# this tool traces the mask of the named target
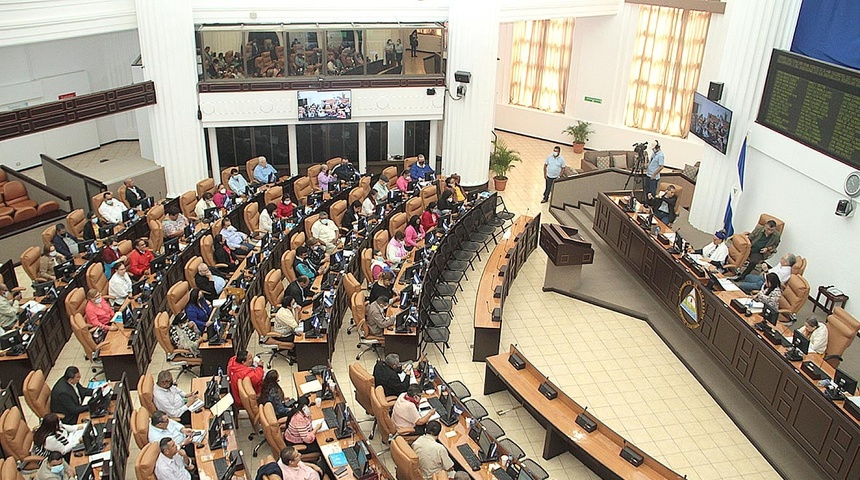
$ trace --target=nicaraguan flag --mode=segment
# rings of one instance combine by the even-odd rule
[[[747,147],[747,138],[746,136],[740,150],[737,165],[737,175],[731,189],[726,208],[724,219],[724,229],[728,236],[732,235],[734,231],[733,226],[733,205],[736,209],[739,199],[743,191],[744,177],[745,159]]]

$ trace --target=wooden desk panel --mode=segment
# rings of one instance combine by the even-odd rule
[[[790,362],[782,356],[781,347],[775,347],[750,326],[757,317],[747,319],[738,315],[728,304],[731,295],[714,293],[705,289],[699,328],[688,330],[716,360],[715,364],[728,373],[758,402],[763,412],[771,415],[777,422],[818,464],[828,477],[838,479],[860,479],[860,422],[845,412],[841,402],[832,402],[824,397],[819,386],[798,369],[799,364]],[[700,282],[697,276],[638,225],[616,202],[619,195],[601,193],[596,204],[593,228],[653,290],[661,301],[673,312],[679,307],[681,285],[686,281]],[[832,377],[832,369],[821,367]],[[812,361],[818,363],[816,356],[811,356]]]

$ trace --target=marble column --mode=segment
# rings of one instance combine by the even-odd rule
[[[442,157],[442,174],[447,175],[455,172],[461,175],[463,187],[485,186],[489,178],[489,157],[491,146],[494,114],[499,26],[499,5],[495,2],[451,2],[449,13],[447,80],[451,95],[456,97],[457,83],[454,79],[454,71],[466,71],[471,73],[471,82],[467,84],[465,96],[458,100],[452,100],[451,96],[446,96],[444,113]]]
[[[198,181],[208,176],[203,129],[198,119],[196,48],[191,0],[173,0],[166,2],[147,0],[135,0],[144,77],[155,82],[157,104],[151,107],[148,116],[151,130],[154,161],[165,168],[165,172],[169,196],[176,196],[193,189]]]

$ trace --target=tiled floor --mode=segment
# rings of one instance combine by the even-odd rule
[[[536,366],[568,394],[614,430],[674,470],[690,479],[764,479],[780,477],[645,322],[558,295],[540,291],[547,258],[539,248],[531,255],[514,284],[506,304],[502,334],[502,349],[515,342]],[[447,365],[432,346],[426,353],[447,380],[460,379],[522,449],[557,479],[598,478],[570,454],[563,454],[551,460],[540,459],[545,431],[522,408],[500,416],[495,412],[518,405],[508,393],[499,393],[486,397],[480,394],[483,388],[484,364],[471,362],[472,324],[477,284],[483,265],[476,265],[478,271],[470,275],[454,311]],[[507,190],[502,193],[509,209],[519,214],[544,212],[546,223],[554,220],[539,202],[543,187],[541,162],[550,153],[552,144],[499,131],[499,135],[523,155],[524,162],[512,171]],[[347,369],[356,354],[356,336],[341,332],[332,363],[336,374],[351,398]],[[52,386],[67,363],[84,366],[82,348],[73,338],[67,345],[48,379]],[[163,351],[157,348],[149,372],[155,374],[165,366]],[[248,424],[243,420],[239,441],[248,456],[254,444],[247,440]],[[278,359],[275,365],[286,383],[295,369]],[[579,160],[568,146],[562,146],[562,153],[575,168]],[[138,450],[133,443],[127,477],[134,478],[133,463]],[[375,359],[369,353],[360,361],[370,370]],[[185,375],[178,384],[187,389],[191,379]],[[35,426],[37,421],[25,406],[30,426]],[[362,409],[349,397],[353,409],[361,415]],[[284,383],[285,392],[295,392],[295,386]],[[382,455],[384,460],[394,469],[389,454]],[[382,447],[377,436],[373,447]],[[252,339],[250,349],[255,350],[256,340]]]
[[[117,141],[93,150],[61,160],[64,165],[73,170],[95,178],[107,184],[111,184],[125,179],[130,172],[146,170],[154,166],[154,162],[141,157],[139,142],[135,141]],[[44,173],[41,166],[25,170],[24,174],[40,182],[44,182]]]

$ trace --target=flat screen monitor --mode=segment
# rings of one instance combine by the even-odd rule
[[[763,307],[761,315],[769,324],[776,326],[779,314],[778,310],[774,308],[769,304],[765,303]]]
[[[213,207],[209,208],[204,209],[204,219],[211,221],[213,221],[219,218],[220,216],[220,211],[218,207]]]
[[[133,220],[137,218],[137,211],[134,209],[127,209],[122,212],[122,221],[124,222],[128,222]]]
[[[797,351],[805,356],[808,353],[809,341],[807,337],[801,333],[799,329],[795,329],[793,333],[792,345],[795,351]]]
[[[17,345],[23,344],[23,339],[20,330],[14,329],[0,335],[0,349],[5,350]]]
[[[246,265],[249,267],[253,267],[257,265],[259,260],[258,253],[256,252],[251,252],[246,258]]]
[[[78,248],[79,253],[96,253],[98,250],[97,246],[95,246],[95,252],[90,250],[95,244],[95,240],[85,240],[77,242]]]
[[[174,253],[179,253],[179,237],[175,237],[165,240],[163,244],[165,255],[170,255]]]
[[[142,200],[138,206],[141,210],[146,210],[150,208],[154,205],[154,197],[150,196]]]
[[[152,260],[150,264],[150,268],[152,272],[156,272],[160,271],[164,269],[166,265],[166,255],[161,255],[156,257]]]
[[[384,217],[386,212],[386,207],[384,203],[377,205],[376,209],[375,214],[380,219]]]
[[[391,203],[399,203],[402,199],[402,194],[403,193],[398,190],[390,190],[388,193],[388,201]]]
[[[41,297],[46,295],[50,287],[54,285],[54,280],[50,280],[45,282],[33,283],[32,286],[36,297]]]
[[[140,294],[142,292],[144,284],[146,284],[146,278],[143,278],[143,279],[133,282],[132,287],[132,296],[136,296]]]
[[[533,478],[529,473],[524,467],[520,467],[519,473],[516,480],[533,480]]]
[[[842,370],[836,369],[833,381],[840,390],[841,391],[850,395],[854,395],[857,388],[857,381]]]
[[[492,460],[496,458],[497,448],[496,442],[490,437],[485,429],[483,429],[479,438],[478,443],[480,451],[479,452],[482,459],[484,461]]]
[[[88,462],[87,464],[76,467],[76,474],[78,480],[94,480],[94,476],[92,464]]]
[[[208,430],[208,440],[210,449],[213,450],[217,449],[221,447],[222,432],[221,427],[221,419],[220,415],[212,417]]]
[[[690,132],[703,140],[712,147],[724,154],[726,153],[732,118],[732,111],[710,100],[706,97],[696,92],[694,96],[690,125]]]
[[[351,90],[343,91],[301,91],[297,92],[298,107],[298,121],[304,121],[347,120],[351,118]]]
[[[99,227],[98,234],[100,238],[105,238],[109,237],[113,234],[113,230],[115,226],[115,224],[106,224],[106,225]]]
[[[73,260],[68,260],[64,262],[55,266],[54,269],[55,277],[59,279],[60,278],[69,278],[75,270],[75,266]]]
[[[186,226],[184,230],[184,236],[189,239],[193,237],[195,232],[195,228],[193,224],[189,224],[191,225]]]

